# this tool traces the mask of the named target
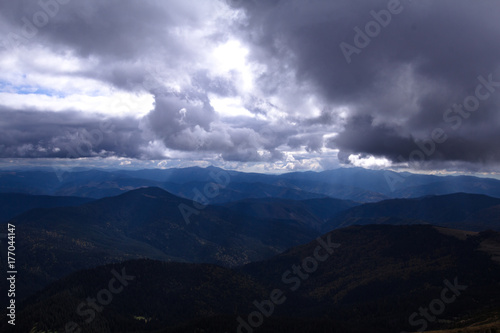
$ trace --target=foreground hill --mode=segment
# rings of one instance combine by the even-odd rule
[[[234,266],[269,257],[299,244],[307,242],[316,237],[319,233],[306,226],[290,221],[250,217],[223,207],[209,206],[194,206],[193,202],[173,195],[159,188],[144,188],[125,193],[120,196],[100,199],[78,207],[68,207],[32,210],[15,218],[9,222],[16,225],[19,242],[17,249],[22,280],[18,282],[27,284],[25,290],[42,287],[49,281],[60,278],[77,270],[113,262],[117,262],[137,258],[149,258],[168,261],[216,263],[226,266]],[[183,212],[189,218],[184,220]]]
[[[18,313],[19,323],[15,328],[18,332],[43,332],[51,330],[62,332],[68,323],[82,328],[84,332],[305,332],[384,333],[464,327],[489,319],[490,328],[499,329],[492,320],[500,308],[500,265],[492,259],[492,248],[500,248],[499,234],[494,232],[473,233],[433,227],[428,225],[402,226],[356,226],[333,231],[310,243],[297,247],[267,260],[232,269],[202,264],[167,263],[149,260],[130,261],[101,267],[76,273],[51,285],[27,301]],[[444,308],[432,310],[430,320],[418,314],[420,308],[435,307],[440,298]],[[95,304],[95,309],[85,302],[93,299],[101,300],[104,305]],[[242,328],[250,321],[259,328]],[[268,299],[276,300],[272,310]],[[107,292],[113,298],[108,301]]]
[[[322,230],[326,232],[333,229],[355,224],[361,225],[372,224],[401,224],[428,223],[458,229],[480,231],[490,229],[500,231],[500,199],[481,195],[461,193],[439,196],[430,196],[413,199],[394,199],[360,205],[339,213],[324,225]]]

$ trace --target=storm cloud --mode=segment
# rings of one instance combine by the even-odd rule
[[[359,159],[384,159],[392,168],[405,167],[424,170],[476,171],[494,170],[500,162],[499,134],[500,120],[500,5],[496,0],[468,1],[464,0],[422,1],[400,0],[352,1],[305,0],[157,1],[90,1],[25,0],[0,3],[0,158],[106,158],[113,157],[147,160],[177,159],[214,162],[221,166],[254,163],[273,169],[320,169],[327,165],[356,164]]]

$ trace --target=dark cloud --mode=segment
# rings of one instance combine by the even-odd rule
[[[300,135],[292,137],[287,141],[288,145],[292,148],[299,148],[304,146],[307,152],[320,152],[320,151],[324,144],[323,141],[323,135],[313,134],[308,134],[306,135]]]
[[[380,125],[374,124],[374,119],[370,116],[357,116],[350,119],[342,132],[327,142],[327,147],[332,148],[338,148],[342,151],[357,154],[355,153],[371,154],[379,156],[387,156],[396,162],[399,155],[404,155],[409,151],[415,149],[414,140],[410,137],[406,137],[396,128],[381,124]]]
[[[149,93],[155,97],[155,106],[143,119],[111,116],[108,134],[97,137],[105,117],[77,110],[57,112],[5,107],[0,110],[0,157],[67,157],[71,145],[79,147],[78,157],[100,157],[115,156],[141,159],[164,158],[171,152],[185,153],[188,158],[211,156],[229,161],[284,162],[289,151],[303,150],[315,159],[324,148],[338,149],[340,162],[348,163],[350,154],[384,157],[396,163],[410,160],[416,149],[424,153],[423,163],[413,166],[426,169],[451,167],[472,169],[491,168],[500,162],[498,140],[500,93],[500,6],[496,0],[473,1],[459,0],[430,1],[388,0],[359,1],[345,0],[224,0],[217,3],[192,0],[176,1],[87,0],[60,4],[45,26],[34,29],[31,23],[42,9],[38,0],[0,1],[0,58],[5,59],[14,54],[11,34],[17,34],[25,48],[18,57],[24,57],[37,47],[76,58],[84,64],[77,71],[53,72],[54,77],[63,74],[75,79],[91,79],[107,87],[132,93]],[[231,39],[239,40],[248,50],[247,60],[259,64],[251,70],[257,77],[252,84],[242,85],[243,75],[235,71],[214,74],[207,45],[218,45]],[[215,108],[212,98],[238,98],[252,116],[228,117]],[[358,28],[366,32],[366,24],[375,20],[373,12],[387,22],[361,46],[354,41]],[[465,104],[469,96],[476,96],[479,84],[482,95],[477,112],[446,111],[455,104]],[[2,82],[33,71],[31,62],[13,74],[0,77],[0,86],[15,90],[15,85]],[[435,143],[432,154],[425,153],[437,129],[447,139]],[[347,58],[340,47],[342,42],[358,49]],[[387,21],[387,10],[392,4],[398,9]],[[227,5],[240,13],[214,15],[227,9]],[[8,73],[9,61],[0,62],[2,72]],[[490,74],[492,85],[484,86]],[[333,165],[325,156],[324,165]]]
[[[0,109],[0,157],[15,158],[28,158],[51,157],[66,158],[124,156],[141,158],[141,144],[144,144],[138,126],[138,121],[132,118],[112,118],[104,120],[99,117],[86,115],[72,111],[52,112]]]
[[[331,105],[347,106],[346,124],[338,136],[326,143],[329,148],[337,148],[346,153],[376,155],[399,163],[398,156],[408,156],[417,147],[416,143],[430,139],[434,128],[442,128],[450,131],[449,126],[443,119],[444,111],[455,103],[462,103],[466,97],[474,93],[480,75],[486,78],[492,72],[495,82],[500,82],[500,45],[497,41],[500,37],[500,5],[494,1],[401,1],[401,13],[393,15],[387,26],[380,29],[380,33],[370,39],[369,44],[351,56],[351,63],[347,62],[339,44],[344,42],[354,46],[355,27],[365,30],[365,24],[373,20],[371,11],[379,12],[388,8],[389,1],[275,1],[254,0],[241,3],[248,15],[248,29],[244,26],[238,31],[253,47],[252,56],[279,71],[285,67],[294,72],[298,80],[312,84]],[[498,97],[493,96],[481,104],[481,109],[472,117],[464,119],[460,128],[449,133],[449,138],[436,153],[426,157],[427,161],[446,162],[498,163],[499,148],[492,139],[500,125]],[[319,118],[307,121],[309,125],[316,123],[339,123],[333,114],[323,113]],[[299,140],[294,138],[290,144],[297,145]],[[273,61],[278,58],[282,60],[278,65]]]
[[[23,0],[19,1],[3,1],[0,7],[2,18],[11,24],[11,31],[23,37],[29,37],[29,32],[33,32],[33,38],[28,38],[33,42],[51,45],[52,48],[69,49],[83,57],[97,56],[101,59],[115,59],[136,61],[142,57],[144,51],[153,51],[155,46],[167,47],[171,50],[177,50],[178,54],[183,54],[183,46],[178,44],[178,39],[169,37],[167,28],[183,20],[192,21],[195,17],[189,17],[189,12],[185,12],[181,15],[182,11],[176,11],[183,4],[179,2],[172,2],[170,12],[157,1],[139,2],[127,0],[122,1],[118,0],[103,1],[91,0],[83,2],[79,1],[63,1],[68,4],[61,4],[55,1],[40,1]],[[37,13],[44,12],[44,7],[39,3],[47,3],[50,11],[55,11],[44,25],[42,19],[39,25]],[[27,25],[24,19],[32,23]],[[58,8],[56,12],[54,5]]]

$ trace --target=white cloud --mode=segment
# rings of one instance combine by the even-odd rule
[[[139,95],[123,92],[118,92],[107,95],[98,96],[80,95],[71,95],[62,97],[56,96],[50,96],[42,94],[30,94],[0,93],[0,105],[16,110],[28,109],[32,110],[60,112],[70,110],[86,113],[100,114],[107,117],[111,116],[120,117],[134,117],[139,118],[144,116],[150,112],[153,108],[153,96],[144,93]]]
[[[392,166],[392,162],[389,160],[385,158],[378,158],[374,156],[370,155],[371,156],[363,156],[359,154],[353,154],[349,155],[348,159],[351,163],[351,164],[357,167],[361,167],[371,169],[375,169],[388,168]]]
[[[208,95],[211,104],[214,108],[216,112],[220,114],[223,117],[236,117],[240,116],[249,117],[255,117],[255,115],[253,114],[244,107],[244,102],[241,97],[237,96],[233,97],[220,97],[214,94],[210,94]]]

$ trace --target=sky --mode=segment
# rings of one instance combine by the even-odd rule
[[[0,0],[0,168],[31,166],[137,168],[203,166],[213,165],[229,169],[271,172],[330,169],[349,166],[422,172],[495,174],[500,168],[500,3],[496,0],[381,0],[81,0]]]

